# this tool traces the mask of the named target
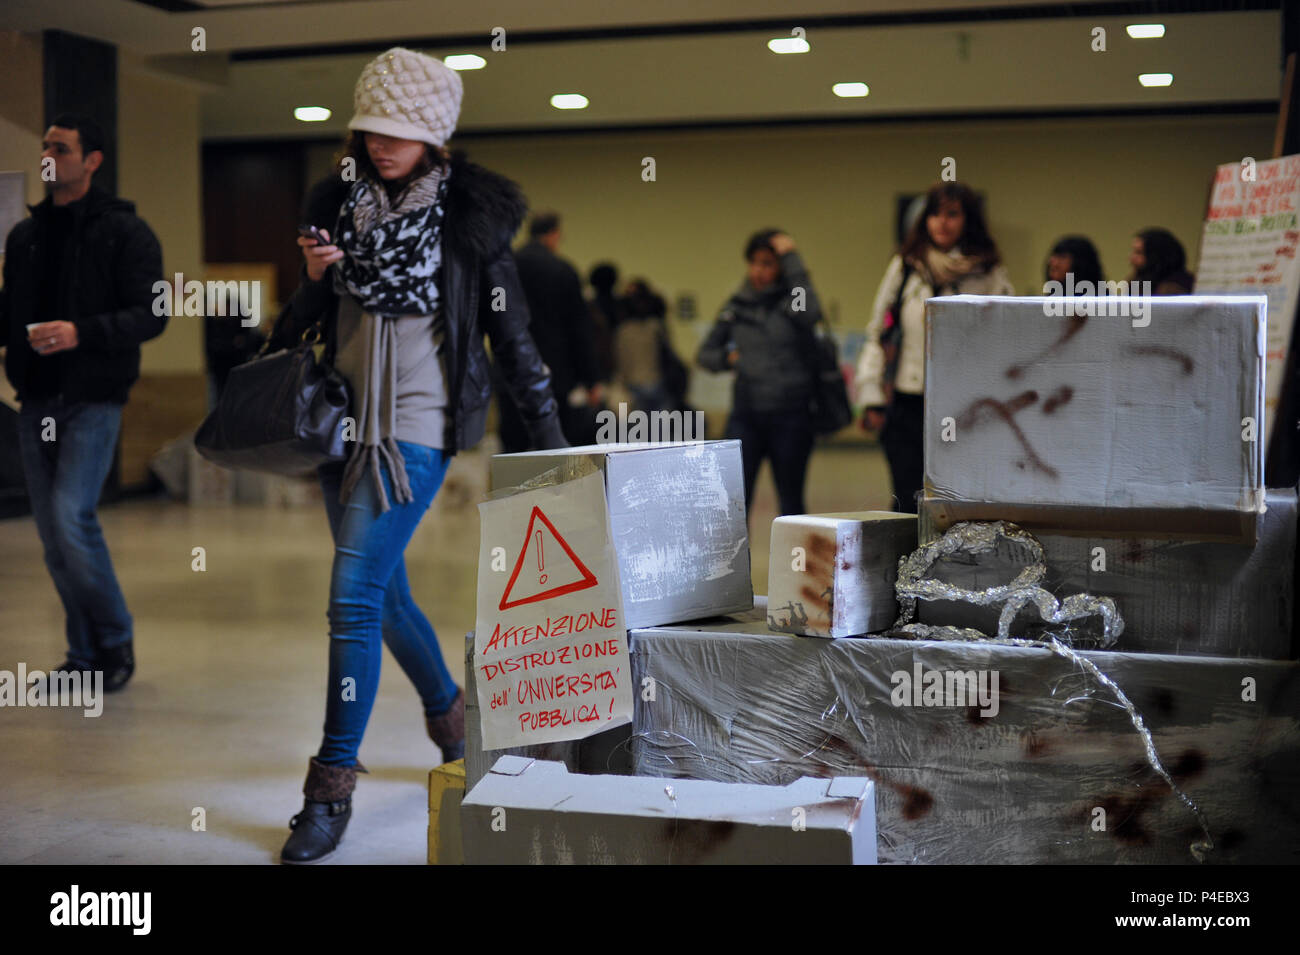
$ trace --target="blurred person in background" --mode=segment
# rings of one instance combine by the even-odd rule
[[[1069,294],[1069,289],[1078,287],[1085,282],[1089,283],[1087,294],[1097,294],[1104,277],[1097,250],[1090,240],[1082,236],[1067,236],[1060,239],[1053,245],[1045,265],[1045,294]],[[1049,284],[1059,283],[1060,291]]]
[[[603,402],[603,379],[597,356],[594,331],[578,273],[571,264],[556,254],[562,238],[560,215],[551,211],[535,214],[529,224],[530,240],[515,252],[515,262],[530,316],[529,331],[550,373],[555,396],[560,405],[563,430],[571,445],[584,445],[596,442],[596,415]],[[499,404],[503,452],[528,450],[527,431],[520,426],[517,409],[511,402],[508,390]]]
[[[688,383],[688,371],[672,347],[666,323],[666,301],[641,278],[630,282],[620,304],[622,318],[615,329],[616,380],[628,391],[632,399],[633,409],[648,412],[682,410]]]
[[[710,372],[735,371],[733,399],[727,437],[741,439],[746,507],[751,507],[754,486],[763,460],[770,459],[781,515],[803,514],[805,479],[814,441],[810,409],[816,383],[807,356],[814,326],[822,317],[819,300],[792,239],[780,230],[767,229],[750,236],[742,254],[747,266],[745,279],[723,307],[696,355],[698,364]]]
[[[317,320],[337,347],[335,366],[348,382],[357,434],[346,459],[318,469],[335,549],[330,589],[329,673],[322,744],[309,763],[302,810],[293,817],[280,861],[293,864],[318,862],[336,850],[350,818],[362,739],[378,691],[382,648],[385,643],[420,694],[428,735],[447,762],[464,756],[464,696],[446,667],[434,630],[411,596],[403,552],[441,485],[452,455],[482,439],[491,395],[484,333],[536,447],[565,447],[548,373],[528,333],[528,312],[508,243],[524,217],[525,201],[515,184],[446,150],[445,143],[457,124],[462,95],[462,79],[439,60],[396,47],[368,63],[355,87],[355,112],[337,173],[314,186],[306,202],[305,222],[319,227],[327,244],[300,237],[306,273],[273,333],[273,345],[290,348]],[[495,303],[493,289],[505,290]]]
[[[878,433],[889,463],[896,511],[916,513],[916,496],[923,484],[923,405],[925,362],[925,300],[933,296],[958,294],[1011,295],[1013,290],[985,221],[979,198],[968,186],[955,182],[940,182],[929,189],[923,211],[915,221],[899,251],[889,262],[875,298],[855,376],[856,402],[863,407],[862,422],[866,429]]]
[[[1194,278],[1185,268],[1186,258],[1183,246],[1173,234],[1163,228],[1148,228],[1138,233],[1133,239],[1129,263],[1132,270],[1128,282],[1150,282],[1151,294],[1166,296],[1191,294],[1194,284]]]
[[[5,245],[3,285],[0,289],[0,343],[6,344],[6,372],[20,402],[19,445],[31,504],[46,563],[66,613],[67,659],[51,673],[103,671],[104,691],[121,690],[135,672],[134,627],[95,511],[116,452],[123,409],[140,369],[141,344],[163,333],[170,310],[157,310],[154,284],[162,282],[162,251],[154,232],[136,215],[134,203],[111,196],[91,181],[104,159],[105,134],[87,115],[60,114],[44,134],[42,161],[52,161],[54,174],[45,199],[11,230]]]
[[[587,303],[591,322],[597,366],[603,381],[611,381],[615,370],[614,336],[622,316],[622,305],[615,291],[618,281],[618,270],[613,263],[603,262],[593,266],[588,275],[588,283],[592,289],[592,295]]]

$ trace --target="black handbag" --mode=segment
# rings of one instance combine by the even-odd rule
[[[232,369],[215,409],[207,416],[194,437],[196,449],[206,459],[221,466],[291,476],[306,474],[324,463],[343,460],[347,457],[343,433],[343,420],[349,413],[350,401],[346,381],[332,366],[333,342],[322,360],[317,360],[313,347],[321,331],[319,322],[305,331],[298,345],[258,357]]]
[[[814,433],[820,435],[833,434],[848,426],[854,419],[847,388],[840,365],[837,345],[828,330],[824,330],[819,323],[817,328],[809,331],[808,361],[814,378],[813,396],[811,403],[811,427]]]

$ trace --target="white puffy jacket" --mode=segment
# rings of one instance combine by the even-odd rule
[[[997,265],[991,271],[966,275],[953,286],[935,290],[920,271],[914,269],[904,290],[901,309],[903,337],[895,384],[896,391],[916,395],[924,393],[925,353],[925,300],[940,294],[1011,295],[1014,291],[1004,267]],[[859,356],[855,378],[855,403],[859,408],[885,405],[882,382],[885,360],[879,341],[885,314],[893,305],[902,278],[903,266],[901,256],[895,255],[889,263],[874,302],[864,344]]]

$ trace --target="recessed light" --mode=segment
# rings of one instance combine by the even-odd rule
[[[832,88],[833,92],[836,96],[849,98],[852,97],[866,97],[869,93],[869,88],[866,83],[856,82],[835,83]]]
[[[305,122],[321,122],[329,119],[332,114],[328,108],[311,106],[313,107],[299,107],[294,109],[294,115],[297,120]]]
[[[791,37],[782,37],[769,40],[767,45],[770,50],[778,54],[792,54],[809,52],[810,46],[806,40],[800,37],[793,36]]]
[[[1173,81],[1173,74],[1169,73],[1145,73],[1139,75],[1138,79],[1142,86],[1147,87],[1167,87],[1171,85]]]
[[[1162,24],[1133,24],[1126,27],[1127,32],[1130,37],[1135,39],[1152,38],[1160,38],[1164,36],[1166,27]]]
[[[587,108],[589,100],[581,94],[573,93],[564,93],[562,94],[556,94],[551,97],[550,102],[553,107],[559,109],[578,109]]]
[[[444,64],[450,68],[458,71],[483,69],[487,61],[482,57],[475,54],[458,54],[444,57]]]

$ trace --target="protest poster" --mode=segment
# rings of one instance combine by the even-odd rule
[[[1300,260],[1295,256],[1300,233],[1297,215],[1300,210],[1300,154],[1266,161],[1245,160],[1218,166],[1216,172],[1204,224],[1195,282],[1195,294],[1262,294],[1268,297],[1265,385],[1265,436],[1269,436],[1284,383],[1284,372],[1300,290]]]
[[[603,474],[597,473],[479,504],[481,533],[474,663],[485,751],[579,738],[629,722],[632,714],[631,675],[618,566],[609,526]]]

